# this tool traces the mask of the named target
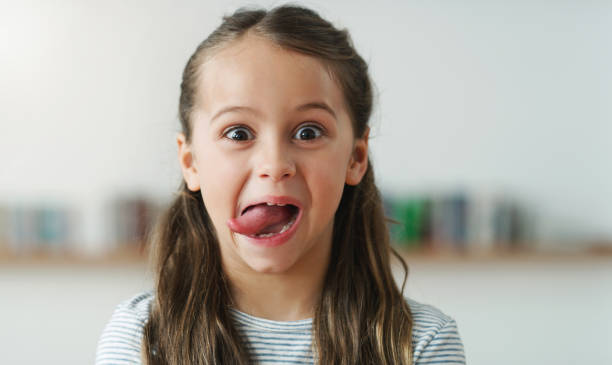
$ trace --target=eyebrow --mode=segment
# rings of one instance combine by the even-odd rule
[[[295,111],[304,111],[314,109],[324,110],[330,114],[337,120],[337,117],[335,111],[329,105],[324,102],[320,101],[316,101],[314,102],[310,102],[296,107]],[[239,111],[244,111],[249,112],[255,114],[261,114],[256,109],[246,106],[227,106],[218,111],[211,119],[210,122],[211,123],[220,116],[225,113]]]

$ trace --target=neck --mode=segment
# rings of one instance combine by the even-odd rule
[[[292,321],[314,317],[314,311],[321,293],[331,251],[331,237],[329,237],[329,244],[323,244],[317,243],[289,269],[281,273],[264,273],[255,271],[246,265],[242,265],[239,269],[233,268],[227,271],[230,283],[235,308],[245,313],[258,317],[280,321]]]

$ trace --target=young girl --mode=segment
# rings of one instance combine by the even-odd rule
[[[140,363],[157,364],[402,364],[465,364],[462,344],[455,321],[434,308],[404,298],[393,278],[389,260],[394,254],[406,270],[405,263],[390,247],[387,227],[368,152],[369,121],[372,105],[372,92],[366,63],[355,51],[346,30],[338,30],[311,10],[293,6],[280,6],[268,12],[261,10],[240,10],[230,16],[197,48],[184,69],[179,108],[182,131],[177,137],[178,155],[184,179],[180,193],[159,223],[154,248],[156,287],[119,305],[99,340],[96,364]]]

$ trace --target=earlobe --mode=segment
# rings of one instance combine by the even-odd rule
[[[189,190],[194,191],[200,190],[199,179],[196,167],[194,163],[195,161],[193,157],[192,149],[190,144],[186,142],[185,134],[179,133],[177,136],[178,154],[179,164],[180,164],[183,176]]]
[[[362,138],[357,139],[354,146],[347,171],[346,180],[346,184],[351,185],[358,185],[367,171],[368,163],[368,148],[369,128],[368,126]]]

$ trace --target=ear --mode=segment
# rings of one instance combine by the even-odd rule
[[[368,141],[370,129],[371,128],[367,127],[362,137],[356,139],[354,145],[347,171],[346,182],[349,185],[357,185],[361,181],[368,167]]]
[[[195,161],[194,156],[192,150],[192,146],[188,143],[186,141],[185,135],[182,133],[177,134],[178,155],[179,163],[181,167],[183,176],[189,190],[196,191],[200,190],[199,178],[198,173],[196,167],[194,163]]]

